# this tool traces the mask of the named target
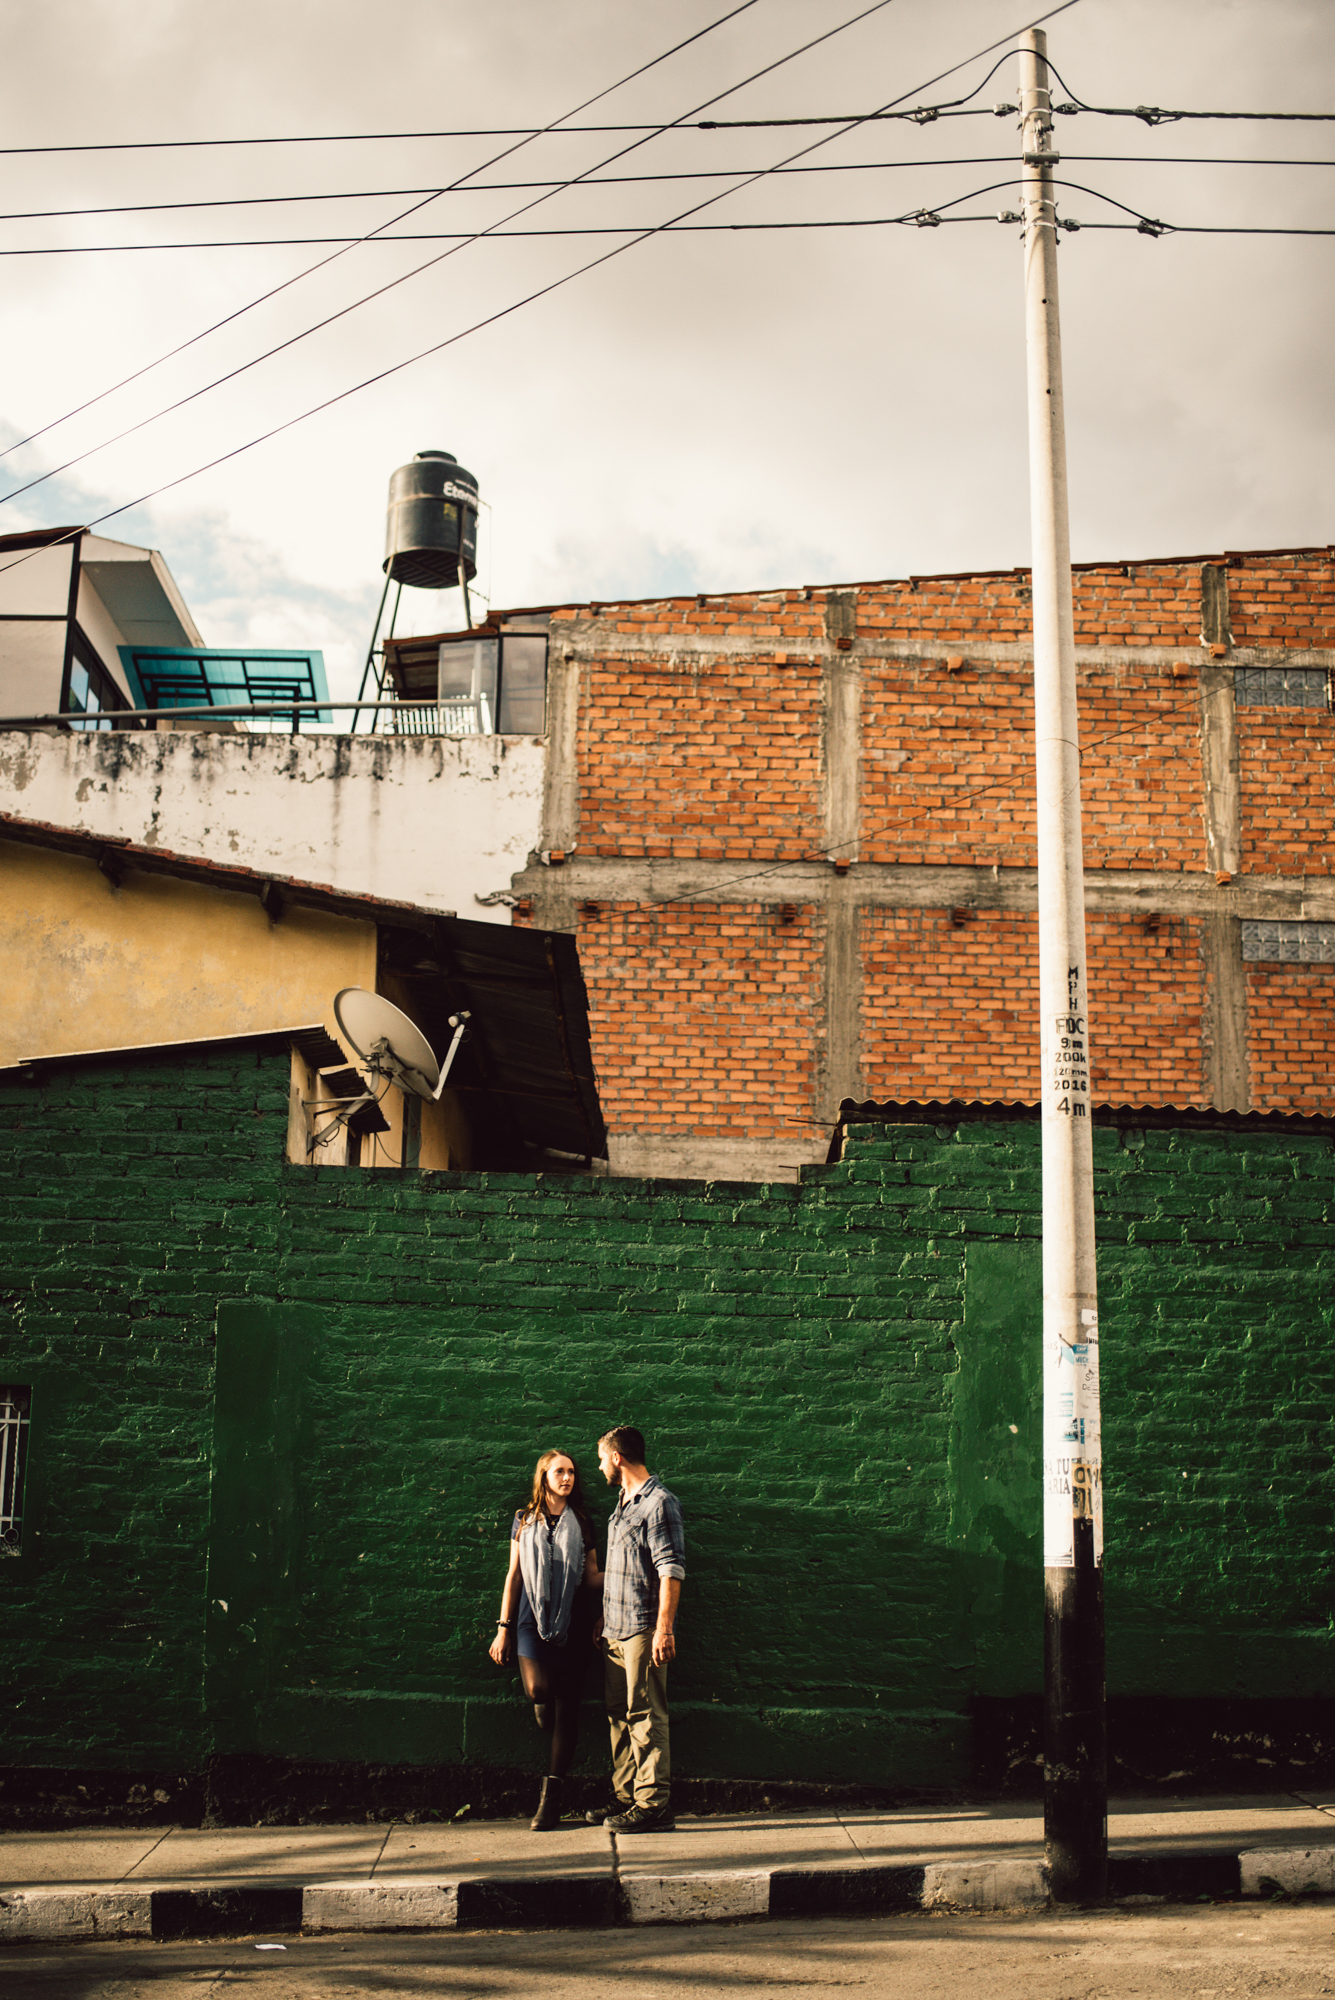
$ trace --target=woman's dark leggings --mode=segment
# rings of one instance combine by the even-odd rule
[[[559,1777],[566,1775],[573,1760],[578,1741],[580,1697],[577,1682],[573,1693],[562,1683],[554,1685],[548,1670],[543,1663],[521,1657],[518,1663],[526,1697],[534,1704],[535,1717],[539,1728],[550,1735],[549,1775]]]

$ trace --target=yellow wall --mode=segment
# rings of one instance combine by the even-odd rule
[[[348,1159],[347,1134],[328,1113],[311,1113],[311,1107],[321,1099],[334,1101],[328,1080],[294,1048],[291,1057],[291,1079],[286,1157],[292,1164],[346,1167]],[[456,1094],[447,1088],[441,1100],[421,1104],[421,1141],[417,1166],[422,1170],[466,1169],[472,1165],[471,1139]],[[404,1164],[403,1113],[405,1096],[393,1086],[383,1093],[380,1107],[390,1126],[388,1132],[363,1137],[359,1153],[360,1167],[398,1167]],[[327,1135],[323,1144],[312,1146],[315,1134]]]
[[[287,910],[274,925],[254,895],[131,870],[115,890],[90,859],[0,840],[0,872],[5,914],[0,960],[5,1005],[0,1012],[0,1060],[290,1027],[323,1021],[333,1033],[333,996],[344,985],[376,985],[376,925],[304,908]]]

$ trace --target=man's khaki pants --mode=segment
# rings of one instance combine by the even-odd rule
[[[669,1717],[666,1688],[667,1666],[653,1664],[653,1631],[646,1631],[621,1640],[604,1639],[606,1705],[609,1718],[614,1790],[617,1801],[654,1811],[667,1806],[670,1795]]]

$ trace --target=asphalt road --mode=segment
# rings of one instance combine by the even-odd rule
[[[191,2000],[242,1986],[262,2000],[352,2000],[356,1996],[429,1995],[451,2000],[673,2000],[839,1988],[869,2000],[1135,2000],[1222,2000],[1255,1993],[1276,2000],[1335,1995],[1335,1907],[1315,1904],[1286,1906],[1205,1906],[1078,1915],[935,1917],[769,1922],[676,1929],[286,1938],[283,1951],[259,1949],[268,1939],[160,1946],[132,1943],[0,1950],[0,1993],[8,2000]]]

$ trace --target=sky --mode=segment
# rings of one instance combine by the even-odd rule
[[[379,597],[388,476],[419,449],[446,448],[477,475],[485,502],[478,588],[500,606],[833,583],[1025,564],[1029,537],[1019,230],[994,218],[1016,204],[1017,120],[990,110],[1017,97],[1013,34],[1036,16],[1019,0],[890,0],[847,28],[868,0],[756,0],[711,29],[737,0],[565,0],[453,8],[429,0],[0,0],[8,59],[0,75],[6,169],[0,248],[6,255],[0,339],[0,531],[113,516],[100,532],[161,548],[209,645],[321,646],[336,694],[356,684]],[[1093,229],[1106,221],[1335,230],[1335,124],[1144,121],[1083,111],[1057,119],[1062,212],[1085,226],[1061,238],[1061,296],[1074,559],[1135,559],[1333,541],[1335,238]],[[1059,89],[1089,106],[1335,112],[1335,21],[1326,0],[1077,0],[1046,23]],[[546,128],[603,93],[569,122],[645,130],[145,148],[144,142]],[[968,114],[911,122],[701,131],[688,120],[842,118],[968,96]],[[463,623],[458,593],[403,592],[399,630],[436,631]],[[660,226],[718,195],[696,223],[873,224],[662,233]],[[509,229],[572,232],[450,244],[547,195]],[[325,238],[252,247],[88,249]],[[412,209],[389,233],[437,240],[356,241]],[[923,210],[943,216],[935,228],[881,222]],[[41,211],[147,206],[148,212],[76,216]],[[612,187],[560,187],[595,169]],[[241,450],[331,397],[333,406]]]

